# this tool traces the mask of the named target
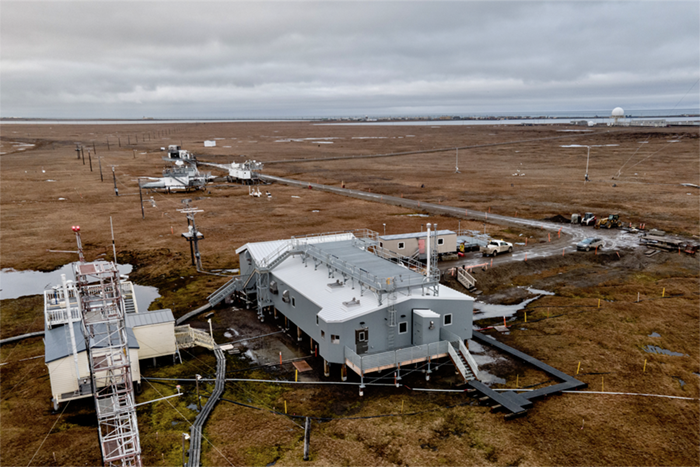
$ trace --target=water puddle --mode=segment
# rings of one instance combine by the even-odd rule
[[[67,264],[58,269],[49,272],[33,271],[17,271],[13,269],[6,269],[0,270],[0,300],[9,299],[14,299],[25,296],[43,294],[44,289],[61,284],[61,274],[65,274],[67,279],[74,280],[73,265],[78,262]],[[137,306],[140,311],[146,311],[152,302],[160,297],[157,288],[153,287],[134,284]],[[131,264],[118,264],[119,274],[128,275],[133,269]]]
[[[186,408],[194,411],[199,412],[199,410],[196,404],[194,403],[192,403],[188,405],[187,404]]]
[[[681,388],[686,385],[686,382],[679,377],[675,376],[672,376],[672,378],[678,381]]]
[[[552,296],[556,294],[553,292],[548,291],[539,289],[537,289],[530,287],[524,287],[527,291],[533,294],[538,295],[543,295]]]
[[[648,337],[661,337],[661,335],[660,334],[656,332],[652,332]]]
[[[474,319],[475,322],[485,319],[500,317],[510,317],[526,307],[530,303],[540,298],[541,294],[537,296],[527,299],[518,304],[510,305],[487,304],[478,301],[474,302],[474,312],[479,314],[475,314]]]
[[[480,381],[489,386],[493,384],[505,384],[507,380],[494,375],[483,369],[484,365],[497,363],[501,361],[506,361],[506,359],[502,357],[490,355],[482,345],[473,340],[469,340],[468,345],[469,351],[472,355],[477,365],[479,372],[479,377]]]
[[[660,354],[664,355],[673,356],[688,356],[684,354],[679,352],[675,352],[656,346],[651,345],[643,346],[643,350],[648,353]]]

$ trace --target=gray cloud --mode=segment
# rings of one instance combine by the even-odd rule
[[[466,114],[476,112],[607,109],[618,105],[633,109],[674,107],[698,78],[700,66],[699,6],[697,2],[257,2],[2,2],[0,21],[0,111],[3,116],[72,117],[238,117],[424,113]],[[697,87],[679,107],[698,107]]]

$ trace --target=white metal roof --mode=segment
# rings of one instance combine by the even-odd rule
[[[158,310],[135,313],[130,313],[126,314],[126,325],[131,328],[166,323],[175,321],[174,317],[170,309],[161,309],[163,310]]]
[[[343,287],[333,288],[328,287],[328,284],[336,282],[337,278],[329,278],[326,267],[320,267],[316,270],[312,267],[305,267],[300,257],[290,257],[273,270],[272,274],[321,308],[318,315],[324,322],[341,322],[371,313],[379,309],[377,296],[369,290],[365,290],[364,295],[360,297],[360,286],[356,283],[353,291],[349,279]],[[455,300],[473,301],[473,298],[444,286],[439,285],[439,296],[429,298],[433,300]],[[421,286],[416,286],[397,292],[397,299],[392,303],[397,304],[414,298],[421,297]],[[360,305],[344,306],[342,302],[351,302],[353,298],[360,301]],[[383,301],[386,307],[386,296]]]
[[[264,242],[248,243],[236,249],[236,253],[240,255],[243,251],[248,250],[253,260],[257,262],[267,257],[284,246],[294,241],[300,243],[313,244],[338,241],[343,240],[351,240],[355,236],[351,233],[340,233],[342,234],[321,235],[317,236],[303,237],[292,239],[268,241]]]
[[[408,233],[400,234],[388,235],[384,235],[377,237],[381,240],[398,240],[405,239],[426,237],[427,231],[421,232]],[[445,230],[437,230],[437,236],[452,235],[456,235],[455,231]]]

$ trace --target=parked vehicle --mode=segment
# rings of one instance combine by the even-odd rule
[[[502,240],[491,240],[485,247],[481,247],[480,250],[483,256],[495,256],[500,253],[511,252],[513,251],[513,247],[512,243],[509,243]]]
[[[586,238],[577,244],[577,250],[582,251],[590,251],[591,249],[595,249],[603,246],[603,240],[599,238],[590,237]]]

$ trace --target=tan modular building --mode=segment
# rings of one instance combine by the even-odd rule
[[[416,233],[410,233],[378,236],[379,246],[389,250],[399,255],[425,260],[427,232],[418,232]],[[439,230],[437,233],[437,250],[439,256],[455,253],[457,250],[457,236],[456,232],[448,230]]]
[[[93,391],[86,344],[81,323],[80,306],[74,288],[69,289],[70,318],[63,290],[54,288],[45,292],[45,362],[49,372],[53,404],[55,409],[63,402],[92,396]],[[140,371],[139,360],[177,354],[177,350],[174,327],[175,321],[171,311],[167,309],[138,313],[132,282],[121,282],[124,302],[126,331],[132,380],[135,384],[140,385]],[[69,325],[73,328],[72,334]]]
[[[175,355],[177,351],[174,326],[175,320],[170,309],[157,310],[139,313],[131,313],[126,315],[126,324],[128,328],[132,329],[138,343],[139,348],[138,355],[139,360],[158,357],[162,356]]]
[[[45,349],[45,362],[48,368],[50,379],[52,398],[55,408],[62,402],[92,396],[92,384],[85,342],[80,322],[72,322],[76,345],[78,373],[76,377],[76,365],[74,357],[68,324],[64,324],[46,330],[44,339]],[[139,349],[137,340],[132,330],[127,327],[127,333],[132,381],[140,384]]]

